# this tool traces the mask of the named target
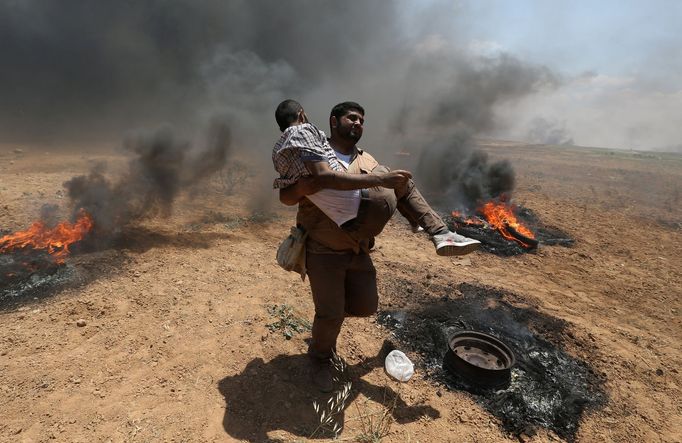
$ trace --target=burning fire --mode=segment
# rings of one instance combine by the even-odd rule
[[[0,253],[8,253],[17,250],[29,248],[35,250],[46,250],[54,259],[55,263],[63,263],[65,259],[70,253],[69,248],[70,245],[83,239],[91,230],[94,224],[92,217],[86,212],[82,208],[75,223],[62,222],[52,228],[50,228],[40,221],[36,221],[26,230],[7,235],[0,238]]]
[[[525,247],[530,246],[516,236],[512,235],[509,231],[510,228],[528,239],[535,239],[534,234],[525,226],[519,222],[513,212],[511,205],[501,202],[489,201],[478,208],[478,212],[483,214],[488,223],[493,227],[498,230],[503,237],[509,240],[517,241]]]
[[[476,217],[466,217],[462,212],[458,211],[452,211],[452,216],[461,220],[461,224],[462,223],[466,225],[475,225],[479,226],[484,224],[482,221]]]

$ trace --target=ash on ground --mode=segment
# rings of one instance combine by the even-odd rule
[[[587,410],[598,407],[607,401],[602,378],[596,374],[589,364],[567,354],[561,348],[566,322],[539,312],[531,307],[517,307],[504,300],[506,292],[494,289],[463,284],[458,287],[461,297],[454,291],[437,301],[424,304],[413,310],[379,312],[378,321],[390,329],[399,343],[400,348],[418,354],[417,362],[428,378],[451,389],[469,391],[481,406],[497,417],[506,431],[516,435],[533,433],[537,427],[543,427],[570,441],[575,439],[582,414]],[[442,368],[443,358],[448,348],[448,337],[461,330],[475,330],[493,335],[505,342],[515,354],[516,360],[510,386],[503,390],[484,390],[468,385]]]
[[[73,266],[55,263],[47,253],[35,253],[33,254],[0,254],[0,308],[4,308],[15,303],[24,301],[31,298],[38,297],[55,292],[71,284],[77,278],[77,271]]]
[[[126,268],[127,257],[124,253],[114,250],[83,253],[83,248],[76,247],[65,263],[56,263],[50,255],[43,251],[17,251],[12,253],[0,254],[0,311],[10,310],[22,305],[44,300],[56,295],[69,288],[82,287],[102,277],[119,273]]]
[[[481,241],[481,250],[502,256],[512,256],[534,251],[534,248],[525,248],[515,241],[506,239],[496,230],[488,226],[487,223],[477,224],[465,223],[464,219],[450,215],[445,215],[442,219],[447,223],[449,228],[464,236]],[[541,245],[572,247],[576,241],[570,235],[555,227],[544,224],[534,212],[527,208],[519,207],[515,213],[519,221],[531,230]]]

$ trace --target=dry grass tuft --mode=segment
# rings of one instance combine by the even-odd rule
[[[334,353],[332,359],[332,363],[337,375],[333,380],[337,383],[341,383],[341,388],[334,392],[323,406],[315,401],[313,403],[313,407],[319,419],[319,423],[316,429],[311,433],[310,438],[312,438],[319,432],[328,432],[336,439],[343,429],[343,421],[339,419],[344,410],[351,391],[352,383],[349,379],[346,362],[338,354]]]
[[[371,399],[366,399],[362,404],[362,409],[356,401],[356,407],[358,411],[358,417],[360,422],[361,432],[356,438],[356,441],[363,443],[378,443],[390,433],[391,426],[394,422],[393,416],[400,393],[401,384],[398,384],[398,388],[391,397],[386,387],[384,390],[383,397],[380,408],[377,410],[371,409],[368,403]]]

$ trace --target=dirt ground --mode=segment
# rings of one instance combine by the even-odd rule
[[[249,179],[228,196],[225,184],[214,180],[204,190],[181,197],[171,218],[148,221],[126,233],[122,241],[103,250],[74,254],[66,264],[80,277],[75,284],[0,305],[0,442],[129,442],[307,441],[317,426],[312,401],[326,403],[329,396],[316,393],[309,383],[305,353],[307,332],[288,331],[277,323],[277,308],[291,307],[290,327],[299,318],[311,320],[314,311],[307,282],[278,268],[274,260],[275,249],[290,227],[296,211],[281,206],[253,215],[251,208],[255,178]],[[531,209],[547,224],[561,229],[577,239],[574,248],[541,246],[536,253],[504,258],[481,252],[462,258],[438,258],[426,235],[412,234],[406,222],[397,215],[378,239],[373,257],[379,277],[381,309],[406,307],[413,287],[438,300],[441,288],[467,283],[503,289],[545,314],[569,322],[562,341],[565,351],[588,362],[605,381],[607,404],[584,414],[576,438],[579,442],[682,442],[682,306],[682,156],[489,142],[483,147],[494,158],[509,158],[518,174],[516,201]],[[346,425],[339,439],[353,441],[370,437],[366,422],[379,423],[382,411],[398,396],[386,442],[518,442],[466,392],[446,390],[426,379],[418,366],[415,377],[401,386],[390,380],[374,358],[390,332],[372,318],[347,320],[338,347],[351,369],[351,393],[341,420]],[[44,203],[66,204],[61,183],[86,172],[94,161],[123,162],[117,155],[89,155],[26,150],[18,153],[7,147],[0,149],[0,228],[5,232],[26,229]],[[522,441],[557,441],[557,435],[541,429],[535,436],[521,436]],[[405,288],[389,283],[398,278],[409,283]]]

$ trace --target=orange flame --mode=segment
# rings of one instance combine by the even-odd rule
[[[535,238],[534,234],[525,226],[519,222],[513,212],[511,205],[501,202],[497,203],[493,201],[488,201],[479,208],[478,212],[482,213],[489,224],[497,230],[506,239],[515,241],[526,247],[529,246],[511,234],[507,229],[508,226],[512,228],[525,237],[533,239]]]
[[[477,218],[471,217],[467,217],[460,211],[452,211],[452,216],[460,220],[462,224],[469,225],[483,225],[483,222]]]
[[[65,259],[70,253],[69,246],[74,243],[83,239],[91,230],[94,224],[92,217],[82,209],[79,213],[78,218],[74,223],[62,222],[52,228],[47,227],[42,221],[36,221],[26,230],[7,235],[0,238],[0,253],[7,253],[15,250],[27,248],[42,250],[46,250],[49,254],[53,256],[56,263],[63,263]]]

